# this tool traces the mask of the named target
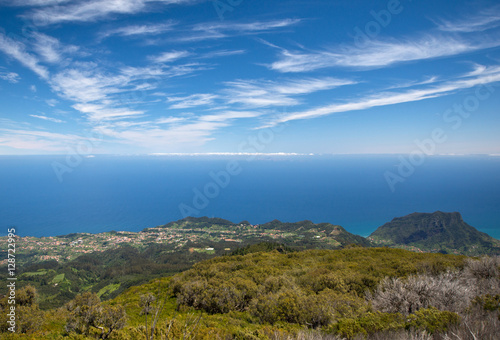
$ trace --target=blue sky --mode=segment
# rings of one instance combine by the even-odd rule
[[[422,149],[421,144],[434,145],[425,151],[435,154],[500,154],[500,6],[497,1],[392,0],[386,1],[267,0],[263,1],[237,0],[198,1],[194,0],[0,0],[0,154],[65,154],[70,153],[109,154],[192,153],[302,153],[362,154],[411,153]]]

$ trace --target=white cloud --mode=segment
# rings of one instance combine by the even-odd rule
[[[174,124],[167,128],[154,127],[143,127],[129,128],[122,130],[118,129],[116,125],[106,124],[98,127],[99,131],[105,135],[115,138],[123,143],[145,148],[151,152],[166,152],[179,149],[200,146],[212,139],[210,136],[214,131],[228,125],[226,122],[200,121],[193,121],[183,124]]]
[[[183,117],[175,117],[169,116],[171,117],[163,117],[158,119],[153,123],[158,124],[171,124],[183,122],[187,119]]]
[[[165,152],[188,147],[198,147],[213,139],[211,136],[216,130],[229,126],[232,120],[259,117],[262,113],[255,111],[222,111],[220,113],[200,116],[182,117],[176,117],[172,116],[159,118],[153,121],[141,122],[130,122],[106,120],[99,123],[98,130],[105,135],[116,139],[122,143],[136,146],[143,147],[151,152]]]
[[[59,41],[55,38],[39,33],[35,33],[36,44],[35,45],[35,49],[37,52],[46,62],[53,63],[59,62],[61,60],[61,56],[58,50],[59,48]]]
[[[13,6],[49,6],[56,5],[72,1],[73,0],[21,0],[23,1],[17,0],[2,0],[4,1],[0,1],[0,3],[5,3],[6,5]]]
[[[252,107],[281,106],[289,106],[298,105],[301,101],[292,95],[303,95],[323,90],[327,90],[346,85],[355,84],[353,80],[339,79],[328,77],[322,78],[315,78],[295,79],[282,82],[247,80],[239,80],[226,83],[227,87],[224,91],[224,96],[227,102],[231,104],[239,103],[245,106]]]
[[[167,100],[169,102],[178,102],[170,106],[171,109],[182,109],[189,108],[197,106],[208,105],[212,104],[213,102],[218,96],[211,94],[193,94],[193,95],[182,97],[168,97]]]
[[[219,51],[213,51],[205,53],[202,55],[198,57],[207,59],[211,58],[224,57],[229,56],[243,54],[247,52],[244,50],[223,50]]]
[[[192,29],[195,31],[229,31],[250,32],[265,31],[296,25],[302,21],[299,19],[281,19],[283,20],[262,21],[258,21],[246,23],[240,23],[220,22],[209,24],[206,23],[197,25]]]
[[[128,77],[121,75],[105,76],[94,71],[71,68],[69,68],[55,75],[51,81],[52,87],[62,96],[73,101],[86,103],[89,102],[108,99],[108,95],[118,93],[120,92],[119,86],[123,85],[128,83]]]
[[[64,54],[72,54],[78,51],[78,47],[73,45],[63,46],[58,39],[38,32],[31,34],[35,40],[34,47],[35,50],[44,61],[50,63],[57,63],[61,61]]]
[[[62,123],[65,122],[59,119],[54,118],[45,116],[46,115],[40,115],[30,114],[30,116],[36,118],[49,121],[56,123]]]
[[[114,14],[125,14],[136,13],[144,11],[149,3],[156,2],[160,2],[164,4],[180,4],[184,3],[188,4],[192,2],[191,0],[163,0],[159,1],[153,0],[83,0],[79,1],[74,1],[66,5],[53,6],[41,8],[33,11],[32,18],[37,25],[46,25],[64,22],[88,22],[106,18]]]
[[[229,120],[247,118],[254,118],[262,115],[262,113],[255,111],[226,111],[216,114],[206,115],[199,117],[199,122],[224,122]]]
[[[315,52],[294,52],[286,50],[282,50],[279,60],[269,65],[269,68],[281,72],[305,72],[330,67],[375,68],[385,67],[396,63],[436,58],[455,55],[491,47],[500,45],[499,41],[472,43],[455,38],[440,36],[426,36],[417,40],[395,41],[370,41],[361,47],[350,46],[337,50],[327,50]]]
[[[161,70],[141,68],[128,68],[117,74],[104,74],[97,69],[92,69],[90,66],[88,69],[82,68],[78,69],[74,68],[67,69],[55,75],[51,81],[52,88],[61,96],[74,102],[73,108],[83,113],[90,121],[113,120],[129,117],[142,115],[144,111],[131,109],[127,108],[132,105],[133,96],[127,96],[126,93],[132,93],[139,88],[142,90],[153,89],[157,86],[153,83],[144,85],[143,82],[162,74]]]
[[[55,99],[48,99],[44,101],[48,104],[46,105],[48,105],[52,107],[56,106],[59,101]]]
[[[479,85],[492,83],[500,81],[500,67],[484,68],[480,74],[476,73],[476,76],[472,77],[468,74],[464,77],[460,79],[443,83],[440,85],[421,89],[411,90],[404,92],[386,92],[368,96],[354,101],[343,103],[337,103],[300,112],[293,112],[271,121],[261,128],[267,127],[290,121],[315,118],[342,112],[347,112],[375,107],[411,102],[448,95],[458,90],[470,88]]]
[[[227,34],[216,31],[203,31],[201,32],[194,32],[184,35],[171,39],[172,40],[176,42],[185,42],[187,43],[192,42],[196,42],[200,41],[207,40],[219,39],[229,37],[229,35]]]
[[[500,6],[496,6],[491,8],[485,9],[474,15],[470,15],[466,18],[460,20],[450,21],[446,20],[442,20],[438,23],[438,27],[441,31],[454,32],[470,33],[471,32],[480,32],[495,28],[500,26]]]
[[[106,38],[115,35],[129,37],[133,36],[156,35],[172,30],[175,24],[174,22],[169,22],[160,24],[138,25],[133,25],[121,27],[104,32],[99,36],[102,38]]]
[[[98,104],[88,103],[80,103],[73,105],[73,108],[87,115],[88,119],[93,122],[97,122],[107,120],[113,120],[126,118],[138,116],[144,114],[144,111],[138,110],[133,110],[121,107],[116,107],[109,105]]]
[[[341,86],[348,85],[356,84],[356,82],[351,80],[334,78],[328,77],[323,78],[308,78],[302,79],[290,80],[282,84],[276,84],[272,86],[273,90],[279,93],[286,94],[306,94],[323,90],[327,90]]]
[[[179,59],[184,58],[190,55],[191,54],[187,51],[169,51],[171,52],[166,52],[159,54],[161,55],[153,56],[149,56],[151,57],[147,58],[156,63],[167,63],[172,62]]]
[[[14,72],[4,72],[0,71],[0,79],[6,80],[7,81],[11,83],[16,83],[18,82],[20,78],[18,74]]]
[[[50,82],[53,89],[63,97],[79,103],[99,102],[108,104],[117,100],[129,102],[125,95],[120,98],[115,98],[119,95],[122,95],[128,92],[153,90],[158,86],[160,78],[168,78],[180,76],[204,69],[200,64],[193,63],[173,66],[168,68],[159,66],[143,67],[123,67],[116,73],[106,73],[101,70],[94,64],[84,65],[78,65],[78,67],[69,67],[54,76]]]
[[[298,19],[281,19],[283,20],[262,21],[258,21],[247,23],[203,23],[195,25],[188,34],[173,39],[174,41],[183,42],[193,42],[197,41],[219,39],[234,36],[263,33],[294,25],[301,21]]]
[[[0,32],[0,50],[34,72],[42,78],[46,80],[49,76],[49,73],[47,69],[39,64],[39,60],[32,55],[26,52],[25,45],[10,38],[6,36]]]
[[[36,130],[18,129],[0,129],[1,134],[0,137],[0,145],[11,147],[16,149],[35,150],[46,153],[55,152],[66,152],[68,148],[75,148],[79,142],[86,141],[92,141],[92,139],[72,134],[62,134]]]

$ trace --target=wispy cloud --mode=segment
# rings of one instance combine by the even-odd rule
[[[142,147],[146,150],[154,150],[151,152],[168,152],[174,150],[180,150],[193,147],[200,146],[212,139],[210,136],[214,131],[227,126],[228,122],[198,121],[192,121],[182,124],[170,124],[166,128],[161,126],[129,127],[125,129],[120,129],[117,125],[113,125],[112,122],[107,122],[98,127],[99,131],[105,135],[113,138],[124,144],[134,145],[136,147]]]
[[[295,112],[284,115],[278,119],[273,120],[260,128],[267,127],[290,121],[315,118],[332,114],[366,109],[374,107],[384,106],[417,101],[447,95],[459,90],[473,87],[479,85],[492,83],[500,81],[500,68],[499,66],[485,68],[475,73],[472,78],[470,73],[461,79],[445,82],[439,85],[421,89],[410,90],[403,92],[385,92],[373,95],[370,95],[360,99],[343,103],[336,103],[300,112]]]
[[[13,72],[6,72],[0,71],[0,79],[5,80],[11,83],[16,83],[19,81],[20,77],[17,73]]]
[[[167,100],[169,102],[177,102],[169,107],[172,109],[182,109],[206,105],[211,105],[218,96],[211,94],[194,94],[189,96],[179,97],[168,97]]]
[[[66,3],[71,1],[73,0],[25,0],[21,1],[17,0],[1,0],[0,4],[4,4],[10,6],[49,6],[61,4]]]
[[[48,99],[44,101],[48,104],[46,105],[48,105],[52,107],[56,106],[59,101],[55,99]]]
[[[83,103],[79,103],[74,105],[73,104],[73,108],[87,115],[88,119],[93,122],[98,122],[108,120],[113,120],[127,118],[145,114],[143,110],[133,110],[108,103],[107,105],[103,104]]]
[[[120,86],[128,83],[129,77],[122,75],[104,75],[98,72],[88,69],[69,68],[55,75],[51,81],[52,86],[57,93],[67,99],[84,103],[108,99],[108,95],[120,92]]]
[[[39,60],[34,56],[26,51],[25,45],[6,36],[0,32],[0,50],[10,57],[15,59],[23,65],[31,70],[41,77],[41,78],[46,79],[49,77],[49,73],[47,69],[39,64]]]
[[[78,51],[78,47],[73,45],[69,45],[63,46],[58,39],[39,32],[36,32],[31,35],[35,40],[34,45],[34,49],[38,54],[45,62],[52,63],[56,63],[60,62],[65,54],[72,54]]]
[[[153,69],[145,69],[127,68],[120,73],[108,74],[91,65],[85,66],[79,68],[69,68],[60,72],[53,77],[50,82],[52,89],[62,97],[74,102],[73,108],[82,113],[92,122],[109,119],[114,120],[126,117],[142,115],[145,111],[139,110],[129,109],[130,100],[124,95],[134,91],[143,84],[142,90],[154,89],[156,86],[154,82],[146,82],[164,74],[161,70]]]
[[[114,14],[126,14],[142,12],[146,10],[148,4],[153,2],[160,3],[167,5],[172,4],[190,4],[193,0],[93,0],[87,1],[81,0],[55,6],[47,6],[33,11],[31,16],[36,24],[41,25],[46,25],[65,22],[88,22],[106,18]]]
[[[282,28],[292,26],[297,24],[302,21],[299,19],[290,19],[289,18],[285,19],[268,21],[259,21],[244,23],[219,22],[208,24],[206,23],[197,25],[192,29],[195,31],[228,31],[249,32],[253,32],[273,30],[278,28]]]
[[[49,75],[48,68],[39,64],[41,59],[50,64],[60,63],[69,49],[56,39],[42,33],[33,33],[31,47],[38,55],[29,53],[26,45],[0,34],[0,50],[41,76],[56,94],[65,99],[73,102],[72,107],[81,114],[88,124],[108,138],[114,139],[118,144],[137,145],[145,148],[158,147],[158,151],[164,151],[163,147],[173,148],[179,143],[199,145],[210,139],[211,133],[215,130],[229,125],[230,120],[240,118],[249,117],[249,113],[218,115],[208,115],[201,119],[194,117],[166,117],[152,120],[142,105],[153,101],[144,96],[145,91],[155,90],[164,80],[175,77],[185,76],[210,67],[200,63],[177,63],[173,65],[169,63],[191,55],[186,51],[173,51],[164,53],[149,59],[150,63],[143,67],[122,66],[112,69],[90,62],[67,60],[62,67],[54,67],[53,73]],[[33,131],[26,129],[12,129],[8,131],[4,129],[1,134],[0,145],[23,149],[44,150],[48,152],[59,152],[82,139],[74,135],[52,134],[41,131]],[[213,99],[208,96],[194,96],[184,99],[183,103],[173,101],[173,105],[188,107],[199,105]],[[63,123],[63,120],[40,114],[32,114],[30,117],[55,123]],[[17,75],[2,72],[2,79],[17,81]],[[50,105],[54,105],[56,101],[46,101]],[[141,93],[141,98],[135,98],[137,93]],[[155,97],[153,102],[161,100]]]
[[[205,40],[211,40],[237,36],[264,33],[291,26],[298,24],[302,20],[298,19],[280,19],[282,20],[262,21],[257,21],[246,23],[204,23],[195,25],[187,34],[181,35],[173,39],[174,41],[181,42],[193,42]]]
[[[246,53],[246,51],[244,50],[222,50],[218,51],[217,50],[209,52],[200,55],[198,58],[203,59],[207,59],[220,57],[224,57],[242,54]]]
[[[149,35],[156,35],[164,33],[172,30],[175,25],[174,21],[168,21],[170,22],[159,24],[135,25],[125,26],[113,29],[111,29],[100,34],[101,39],[116,35],[118,36],[131,37]]]
[[[161,55],[154,56],[150,56],[148,59],[156,63],[167,63],[175,61],[179,59],[184,58],[190,55],[191,53],[187,51],[169,51],[171,52],[166,52],[159,54]]]
[[[135,126],[127,124],[123,125],[122,122],[105,121],[98,126],[98,130],[107,136],[117,139],[123,143],[143,147],[154,152],[170,152],[174,150],[196,146],[200,146],[213,139],[212,134],[219,129],[230,126],[232,120],[239,119],[255,118],[263,114],[257,111],[230,111],[221,111],[216,114],[204,115],[190,118],[184,117],[166,117],[143,124],[138,124]],[[165,127],[161,125],[168,125]]]
[[[175,117],[171,116],[169,117],[163,117],[158,119],[153,122],[156,124],[173,124],[182,122],[186,120],[186,118],[182,117]]]
[[[0,146],[8,146],[16,149],[35,150],[46,153],[55,152],[66,152],[68,147],[76,147],[80,141],[88,141],[91,139],[73,134],[63,134],[37,130],[19,129],[0,129]]]
[[[54,118],[45,116],[46,115],[40,115],[30,114],[30,116],[36,118],[44,120],[49,121],[56,123],[62,123],[65,121],[58,119]]]
[[[466,18],[459,20],[452,21],[444,20],[437,21],[438,27],[441,31],[452,32],[461,32],[465,33],[476,32],[480,32],[495,28],[500,26],[500,6],[495,6],[495,7],[484,9],[477,14],[473,15],[470,15]]]
[[[224,122],[229,120],[247,118],[254,118],[262,115],[262,113],[257,111],[224,111],[217,114],[206,115],[199,117],[199,121],[204,122]]]
[[[318,91],[332,89],[341,86],[354,84],[357,82],[346,79],[340,79],[328,77],[322,78],[312,78],[288,80],[283,82],[269,81],[245,80],[239,80],[226,83],[227,88],[223,91],[226,99],[229,104],[233,104],[237,103],[245,106],[252,107],[283,106],[289,106],[298,105],[300,102],[296,95],[302,95],[312,93]]]
[[[416,40],[384,41],[379,40],[370,41],[361,47],[349,46],[344,48],[310,52],[291,51],[282,49],[278,61],[271,64],[268,68],[281,72],[305,72],[329,67],[374,68],[386,67],[397,63],[430,59],[455,55],[500,45],[500,41],[473,43],[457,38],[429,35]]]

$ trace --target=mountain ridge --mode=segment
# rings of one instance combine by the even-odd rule
[[[414,247],[424,251],[439,252],[446,252],[460,253],[469,255],[490,254],[495,254],[500,253],[500,242],[487,234],[479,231],[465,222],[459,212],[449,212],[436,211],[432,213],[421,213],[417,212],[404,216],[395,218],[391,221],[377,228],[368,238],[372,243],[377,245],[396,246],[405,246]]]

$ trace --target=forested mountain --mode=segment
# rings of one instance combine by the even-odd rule
[[[370,235],[368,239],[372,240],[376,245],[396,246],[401,245],[414,247],[424,251],[453,253],[457,253],[470,255],[493,254],[500,254],[500,242],[486,234],[477,230],[466,223],[458,212],[448,213],[437,211],[433,213],[415,213],[402,217],[395,218],[391,221],[381,226]]]

